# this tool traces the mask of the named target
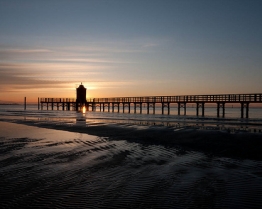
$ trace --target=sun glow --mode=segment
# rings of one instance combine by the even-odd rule
[[[82,113],[84,113],[85,115],[86,111],[86,107],[84,105],[82,108]]]

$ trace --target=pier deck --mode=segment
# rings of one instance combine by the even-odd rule
[[[186,115],[186,110],[187,104],[196,103],[196,115],[199,116],[199,109],[201,109],[201,115],[204,116],[205,111],[205,104],[209,103],[213,103],[217,105],[217,117],[220,117],[220,110],[222,110],[222,117],[225,117],[225,104],[230,103],[239,103],[241,106],[240,111],[241,109],[240,117],[243,118],[244,114],[247,119],[249,116],[249,104],[254,103],[262,103],[262,93],[258,93],[254,94],[231,94],[209,95],[194,95],[172,96],[157,96],[135,97],[124,97],[102,98],[87,98],[86,103],[84,104],[80,104],[76,102],[76,99],[72,98],[39,98],[38,105],[39,109],[41,103],[41,110],[45,105],[48,110],[50,106],[53,111],[55,105],[58,110],[60,106],[64,110],[78,110],[79,107],[86,106],[88,111],[90,107],[93,112],[97,107],[104,112],[106,108],[109,113],[110,111],[115,112],[115,108],[119,113],[121,106],[124,113],[126,107],[130,114],[131,104],[134,108],[134,113],[137,113],[137,108],[141,114],[142,112],[142,106],[146,105],[148,115],[151,107],[153,110],[153,115],[155,112],[156,104],[161,104],[162,108],[162,114],[164,114],[165,107],[167,110],[167,114],[170,114],[170,104],[175,103],[178,105],[178,115],[182,114],[181,113],[181,109],[185,110],[184,111],[184,115]]]

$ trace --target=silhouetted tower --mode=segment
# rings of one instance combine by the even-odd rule
[[[86,89],[82,84],[82,82],[80,86],[79,84],[79,86],[76,90],[76,94],[77,94],[76,100],[77,104],[82,104],[80,105],[86,104]]]

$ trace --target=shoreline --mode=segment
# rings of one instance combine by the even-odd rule
[[[241,159],[262,160],[262,155],[261,151],[262,143],[262,133],[253,133],[242,131],[235,132],[233,133],[226,129],[225,130],[209,129],[201,129],[190,126],[172,127],[174,126],[144,126],[125,124],[90,123],[86,125],[80,124],[52,123],[50,121],[40,122],[25,120],[13,120],[11,121],[4,121],[13,123],[42,128],[52,129],[92,135],[100,137],[104,137],[110,140],[125,140],[131,142],[138,142],[144,144],[156,144],[166,146],[172,146],[177,147],[182,150],[186,150],[199,151],[212,156],[236,158],[237,159]]]

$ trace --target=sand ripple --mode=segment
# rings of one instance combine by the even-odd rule
[[[47,138],[38,139],[26,138],[0,138],[0,146],[0,208],[7,208],[179,208],[262,208],[262,161],[238,160],[226,158],[211,157],[201,153],[183,150],[173,147],[165,147],[160,145],[144,144],[122,140],[109,140],[105,138],[93,137],[84,134],[79,138],[51,140]]]

